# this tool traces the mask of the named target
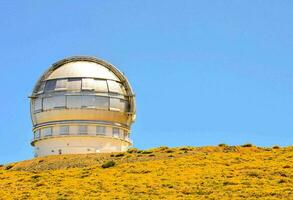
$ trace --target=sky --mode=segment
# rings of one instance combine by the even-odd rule
[[[77,55],[86,55],[100,58],[113,64],[126,74],[135,92],[137,100],[137,119],[132,128],[132,139],[136,148],[144,149],[161,146],[203,146],[224,143],[231,145],[250,143],[261,146],[279,145],[283,146],[292,145],[293,141],[292,105],[293,99],[293,2],[289,0],[279,1],[273,0],[269,1],[251,0],[244,1],[174,0],[150,0],[146,1],[130,0],[82,1],[67,0],[33,1],[14,1],[2,0],[0,4],[0,62],[1,76],[0,81],[2,88],[0,103],[0,164],[33,158],[33,148],[29,145],[32,138],[32,127],[29,110],[29,96],[36,81],[51,64],[65,57]]]

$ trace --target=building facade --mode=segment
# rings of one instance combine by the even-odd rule
[[[59,61],[51,66],[40,78],[37,82],[30,97],[31,101],[31,115],[33,127],[34,138],[31,143],[35,148],[35,157],[50,155],[65,154],[74,154],[114,152],[126,151],[128,147],[132,145],[130,138],[130,132],[131,126],[135,119],[136,113],[135,97],[132,89],[126,77],[116,68],[112,65],[102,60],[91,57],[81,56],[76,56]]]

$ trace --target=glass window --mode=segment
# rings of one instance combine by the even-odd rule
[[[87,95],[89,96],[82,96],[82,107],[86,107],[95,108],[95,103],[96,105],[95,101],[96,97],[92,95]]]
[[[40,135],[40,130],[36,130],[35,133],[35,139],[36,139],[40,138],[41,134]]]
[[[106,127],[102,126],[98,126],[97,125],[96,130],[97,135],[105,135],[106,133]]]
[[[45,91],[51,91],[55,90],[56,84],[56,80],[48,80],[46,83],[45,87]]]
[[[69,133],[69,126],[60,126],[59,130],[59,134],[62,135],[68,135]]]
[[[110,98],[110,106],[111,110],[126,111],[128,110],[128,102],[126,100],[115,98]]]
[[[94,90],[97,92],[108,92],[108,90],[107,81],[105,80],[96,80],[95,78],[94,83]]]
[[[119,138],[119,129],[117,128],[113,128],[113,137]]]
[[[122,94],[126,94],[126,92],[124,86],[122,84],[115,81],[108,80],[107,83],[108,81],[109,92],[117,93]]]
[[[52,98],[54,99],[53,100],[54,108],[64,108],[66,105],[66,97],[64,96],[56,96]]]
[[[53,97],[46,97],[48,98],[43,98],[43,109],[45,110],[49,110],[54,108],[54,104]]]
[[[129,138],[128,137],[128,133],[129,132],[125,131],[123,133],[123,139],[128,140]]]
[[[100,109],[104,109],[108,110],[109,106],[109,97],[96,96],[95,99],[95,107]]]
[[[67,96],[67,107],[70,108],[81,108],[82,104],[82,96]]]
[[[50,97],[44,98],[43,103],[44,110],[47,110],[55,108],[63,108],[67,105],[65,104],[66,102],[66,97],[64,96],[53,96],[55,97]]]
[[[59,91],[62,90],[67,90],[67,79],[59,79],[61,80],[57,80],[55,90]]]
[[[42,109],[42,98],[37,98],[36,100],[35,98],[34,105],[34,111],[41,111]]]
[[[45,128],[41,130],[42,134],[42,135],[46,137],[47,136],[51,136],[52,134],[52,127],[48,127],[50,128]]]
[[[87,126],[85,125],[80,125],[78,131],[79,134],[83,135],[87,134]]]
[[[43,93],[45,86],[45,82],[42,82],[38,90],[38,93]]]
[[[67,84],[68,90],[73,91],[80,91],[81,89],[81,78],[69,78]]]

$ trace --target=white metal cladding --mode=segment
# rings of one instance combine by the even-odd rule
[[[85,61],[77,61],[73,62],[70,62],[63,65],[55,70],[46,78],[47,80],[51,79],[55,79],[73,77],[71,78],[80,77],[92,77],[97,78],[114,80],[119,81],[119,79],[113,72],[102,65],[97,63]]]
[[[72,79],[68,79],[67,85],[67,89],[70,91],[81,91],[81,79],[79,78],[70,78]]]

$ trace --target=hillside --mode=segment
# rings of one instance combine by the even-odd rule
[[[174,148],[162,147],[143,151],[132,149],[125,153],[51,156],[9,164],[0,167],[0,199],[229,199],[293,199],[293,147],[279,148],[263,148],[246,145],[239,147],[222,145],[217,147],[188,147]]]

